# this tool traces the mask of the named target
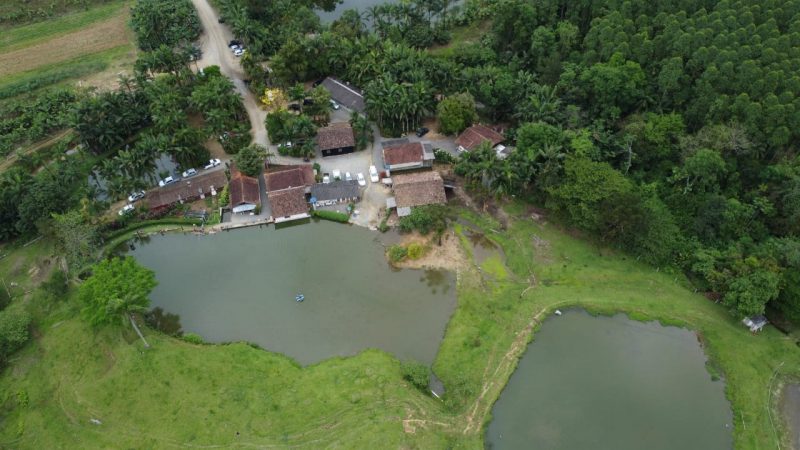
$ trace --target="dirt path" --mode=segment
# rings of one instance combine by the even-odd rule
[[[69,33],[31,46],[0,54],[0,77],[20,72],[31,70],[44,65],[50,65],[75,58],[86,54],[95,53],[121,46],[129,43],[129,38],[126,30],[127,22],[129,15],[125,13],[104,21],[94,24],[88,28]]]
[[[23,155],[29,155],[41,149],[52,145],[71,134],[72,130],[69,129],[61,131],[54,135],[49,137],[46,139],[33,144],[21,150]],[[18,156],[16,152],[13,152],[8,155],[6,159],[0,162],[0,173],[11,167],[17,160]]]
[[[251,124],[251,131],[254,142],[265,146],[269,144],[264,122],[267,114],[258,105],[258,101],[243,81],[246,77],[237,59],[228,47],[228,43],[234,38],[228,27],[218,22],[218,15],[206,0],[192,0],[200,18],[204,31],[201,37],[200,42],[203,53],[202,57],[198,62],[198,67],[205,67],[218,64],[222,73],[230,78],[241,96]]]

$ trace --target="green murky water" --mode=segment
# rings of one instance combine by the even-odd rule
[[[136,244],[131,252],[141,263],[155,271],[159,284],[152,293],[152,305],[178,315],[184,331],[198,333],[209,342],[251,341],[268,350],[283,353],[306,365],[337,355],[351,355],[367,348],[381,348],[402,359],[411,358],[430,364],[434,359],[448,320],[456,304],[454,277],[450,272],[411,270],[392,270],[386,262],[379,239],[391,241],[392,237],[363,229],[324,221],[276,230],[271,227],[243,229],[206,236],[176,234],[150,237],[148,242]],[[295,296],[301,293],[306,297],[302,303],[295,302]]]
[[[537,333],[492,411],[493,417],[486,434],[487,449],[551,449],[638,450],[683,449],[711,450],[732,448],[731,410],[721,381],[712,381],[704,366],[706,358],[693,332],[683,329],[633,321],[622,315],[611,317],[593,317],[585,312],[574,310],[548,319]]]

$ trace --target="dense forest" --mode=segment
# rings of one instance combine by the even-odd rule
[[[253,64],[244,64],[256,87],[283,85],[335,75],[364,88],[369,115],[389,135],[415,128],[424,117],[435,114],[440,98],[461,98],[460,105],[475,105],[476,110],[457,113],[501,126],[516,149],[508,159],[499,161],[489,149],[468,153],[455,166],[475,187],[497,196],[514,195],[545,207],[566,222],[657,266],[678,268],[686,272],[698,287],[742,316],[763,312],[768,305],[796,322],[800,318],[800,162],[796,153],[800,123],[800,1],[737,1],[687,0],[676,2],[626,1],[569,2],[516,0],[449,2],[421,0],[347,12],[329,26],[322,26],[312,13],[313,3],[219,0],[223,15],[258,58],[270,58],[270,73]],[[489,28],[476,42],[449,41],[455,26]]]

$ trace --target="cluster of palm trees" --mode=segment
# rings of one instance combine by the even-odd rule
[[[427,83],[397,83],[388,76],[383,76],[367,84],[365,88],[365,102],[368,114],[371,119],[377,122],[378,126],[388,135],[398,135],[408,132],[417,128],[423,118],[429,115],[434,107],[434,98]]]
[[[557,184],[562,172],[564,161],[567,154],[562,146],[557,143],[548,143],[532,148],[518,148],[505,159],[498,158],[497,154],[487,141],[475,149],[461,155],[455,167],[456,173],[464,177],[475,186],[481,186],[489,191],[493,195],[500,197],[519,194],[534,187],[541,191]]]

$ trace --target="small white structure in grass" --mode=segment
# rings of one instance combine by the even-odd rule
[[[742,323],[749,328],[751,332],[755,333],[760,331],[768,322],[767,318],[762,315],[757,315],[759,316],[747,317],[741,321]]]

